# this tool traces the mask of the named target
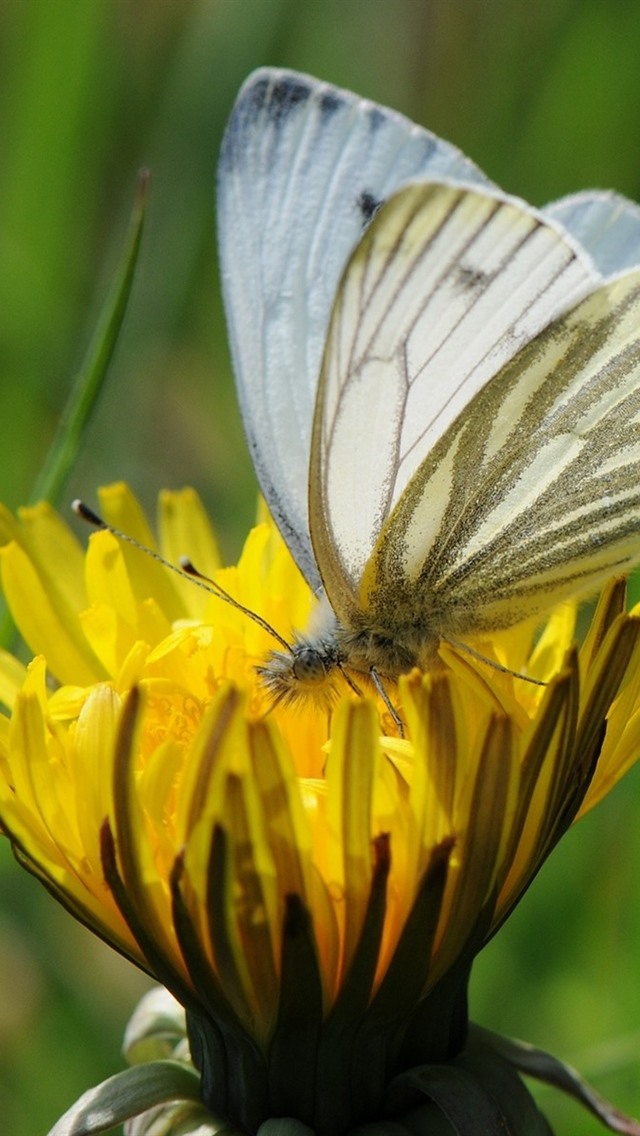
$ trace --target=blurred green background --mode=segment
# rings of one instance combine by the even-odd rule
[[[228,557],[235,555],[254,511],[255,485],[235,404],[219,296],[214,235],[214,168],[223,125],[237,89],[249,70],[264,63],[300,68],[395,107],[460,145],[502,186],[538,204],[584,186],[612,187],[640,199],[640,4],[591,0],[120,0],[3,0],[0,10],[0,353],[1,498],[12,507],[26,500],[119,259],[139,166],[152,169],[151,196],[138,273],[117,355],[66,495],[94,499],[95,485],[125,477],[152,511],[159,488],[190,483],[198,487],[218,525]],[[565,840],[513,917],[478,962],[472,989],[472,1015],[483,1024],[532,1041],[572,1061],[623,1108],[640,1115],[640,776],[635,774]],[[119,1046],[125,1021],[145,983],[135,972],[78,926],[13,862],[4,844],[0,850],[0,1130],[8,1136],[41,1136],[75,1096],[120,1067]],[[541,1097],[559,1133],[583,1136],[602,1130],[576,1107],[546,1092]]]

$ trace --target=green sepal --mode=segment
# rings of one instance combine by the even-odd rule
[[[415,1090],[428,1098],[440,1112],[446,1124],[442,1129],[443,1134],[447,1132],[454,1136],[504,1136],[505,1131],[511,1131],[506,1125],[503,1110],[484,1085],[479,1082],[469,1072],[451,1063],[446,1065],[416,1067],[399,1076],[396,1080],[406,1088]],[[421,1112],[417,1108],[414,1114],[418,1118]],[[425,1131],[431,1131],[431,1122]]]
[[[521,1073],[559,1089],[582,1104],[610,1130],[624,1136],[640,1136],[640,1122],[623,1114],[588,1085],[574,1069],[544,1051],[518,1040],[506,1038],[473,1024],[470,1028],[470,1037],[487,1048],[491,1048]]]
[[[305,1120],[313,1120],[315,1110],[316,1070],[318,1048],[322,1022],[322,983],[311,919],[308,910],[296,894],[287,895],[282,937],[281,984],[277,1019],[269,1051],[269,1091],[271,1111],[281,1115],[293,1113]]]
[[[152,1061],[181,1057],[184,1050],[185,1059],[190,1060],[186,1044],[186,1021],[184,1009],[165,988],[157,986],[148,991],[139,1002],[127,1025],[123,1045],[123,1055],[129,1065],[148,1063]]]
[[[350,1078],[344,1076],[344,1071],[351,1063],[357,1035],[371,995],[384,927],[386,908],[386,892],[390,863],[390,842],[388,836],[380,835],[374,842],[374,863],[369,898],[358,945],[354,953],[350,968],[327,1019],[322,1025],[317,1060],[317,1094],[315,1124],[322,1130],[336,1123],[336,1117],[349,1117],[352,1101],[352,1088]]]
[[[403,1132],[413,1136],[500,1136],[553,1136],[549,1123],[528,1091],[513,1063],[501,1053],[484,1037],[483,1032],[471,1029],[467,1042],[459,1054],[447,1063],[416,1066],[402,1073],[388,1086],[386,1104]],[[357,1129],[357,1136],[375,1136],[375,1125]],[[427,1098],[428,1103],[420,1104],[420,1098]]]
[[[501,1113],[506,1123],[505,1130],[517,1136],[553,1136],[552,1129],[518,1074],[511,1064],[492,1050],[476,1048],[472,1038],[470,1042],[456,1060],[456,1066],[470,1073],[490,1096],[499,1103]]]
[[[214,1115],[233,1115],[242,1126],[242,1133],[255,1131],[263,1119],[269,1115],[266,1063],[255,1041],[246,1031],[242,1033],[215,1022],[201,1015],[187,1013],[187,1024],[190,1049],[194,1066],[200,1071],[201,1080],[200,1085],[201,1098]]]
[[[445,840],[433,850],[413,905],[382,982],[362,1018],[354,1039],[349,1081],[351,1116],[381,1115],[386,1097],[385,1087],[391,1071],[398,1067],[397,1055],[411,1023],[414,1008],[421,1005],[421,991],[426,983],[431,955],[431,946],[435,938],[453,843]]]
[[[47,1136],[92,1136],[97,1133],[108,1132],[116,1126],[155,1107],[178,1101],[191,1101],[200,1106],[200,1079],[194,1071],[182,1063],[173,1061],[158,1061],[125,1070],[85,1092],[54,1126]]]
[[[287,1117],[280,1118],[271,1118],[261,1124],[257,1132],[256,1136],[314,1136],[313,1130],[303,1123],[293,1118]]]
[[[240,1136],[238,1129],[229,1121],[219,1121],[214,1119],[204,1106],[179,1104],[161,1106],[127,1122],[124,1127],[124,1136]]]
[[[455,1136],[455,1131],[434,1104],[428,1102],[407,1113],[401,1121],[391,1120],[370,1122],[351,1130],[347,1136]]]

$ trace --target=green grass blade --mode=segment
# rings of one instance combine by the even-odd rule
[[[59,424],[31,495],[31,503],[45,499],[57,505],[70,471],[76,461],[83,434],[101,392],[118,339],[128,304],[140,247],[149,181],[148,170],[140,173],[126,242],[116,274],[85,356],[60,419]],[[3,602],[0,617],[0,645],[7,647],[15,637],[15,626]]]
[[[77,458],[84,431],[100,395],[119,336],[131,291],[141,240],[149,180],[149,173],[145,170],[140,173],[126,244],[116,274],[85,356],[60,419],[58,427],[31,494],[31,502],[46,499],[54,504],[58,503],[67,478]]]

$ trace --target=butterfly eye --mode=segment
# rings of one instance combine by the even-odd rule
[[[278,704],[295,705],[302,694],[313,702],[320,712],[330,712],[339,692],[336,683],[332,681],[336,667],[342,669],[336,654],[335,645],[319,639],[317,646],[305,641],[295,643],[285,652],[272,651],[263,665],[256,668],[257,673],[268,694],[272,698],[271,709]],[[343,671],[347,683],[357,695],[361,692]]]
[[[295,652],[292,667],[293,676],[301,683],[307,685],[320,684],[326,680],[328,672],[327,660],[316,648],[309,646],[304,646]]]

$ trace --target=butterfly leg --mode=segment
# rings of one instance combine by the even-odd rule
[[[389,712],[401,738],[404,738],[404,727],[403,723],[391,701],[378,672],[374,666],[371,666],[369,673],[372,681],[378,693]]]

